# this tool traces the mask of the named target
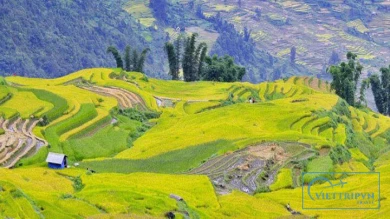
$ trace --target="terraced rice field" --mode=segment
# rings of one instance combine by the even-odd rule
[[[154,79],[145,79],[143,74],[132,72],[122,72],[117,69],[86,69],[58,79],[32,79],[17,77],[6,77],[7,84],[0,88],[0,93],[4,100],[0,105],[1,116],[0,157],[1,164],[6,167],[20,167],[10,171],[1,168],[0,193],[0,209],[0,217],[52,218],[103,217],[162,217],[171,210],[179,217],[204,218],[238,218],[279,217],[292,215],[285,209],[286,199],[305,216],[315,216],[313,212],[299,209],[298,198],[301,191],[301,173],[306,169],[312,171],[378,171],[388,172],[388,160],[390,119],[366,109],[358,109],[351,107],[332,93],[328,83],[313,77],[296,77],[258,84],[236,83],[162,81]],[[55,171],[32,166],[43,166],[48,151],[68,154],[70,169]],[[335,164],[331,157],[332,150],[343,145],[351,154],[351,160]],[[129,108],[139,108],[131,112],[134,117],[153,112],[161,116],[144,121],[133,119],[117,111],[125,112]],[[30,98],[34,105],[21,111],[16,103],[19,94]],[[379,214],[387,211],[387,202],[384,198]],[[318,211],[314,213],[326,218],[329,212]],[[174,195],[182,197],[184,202],[173,199]],[[48,188],[42,188],[43,181],[48,181]],[[254,104],[248,103],[250,97],[256,100]],[[86,168],[92,169],[97,173],[85,172]]]
[[[11,120],[0,119],[0,125],[5,133],[2,135],[0,135],[0,165],[7,168],[13,168],[20,159],[29,155],[34,155],[38,150],[47,145],[47,141],[35,136],[32,132],[32,130],[40,120],[24,120],[19,117]]]
[[[251,146],[245,149],[211,159],[199,167],[190,171],[189,174],[198,174],[207,175],[213,183],[214,186],[217,192],[221,194],[227,194],[236,189],[246,193],[253,194],[259,187],[268,186],[273,183],[280,168],[286,165],[292,160],[298,160],[303,158],[302,155],[304,155],[304,160],[315,154],[305,145],[281,142],[283,143],[268,143]],[[277,186],[272,187],[276,190],[282,187],[276,185]],[[304,152],[309,152],[310,155],[307,158]],[[281,184],[277,180],[276,184]]]
[[[389,38],[389,31],[390,17],[385,10],[377,10],[382,7],[382,1],[365,1],[363,6],[369,15],[370,19],[352,19],[347,21],[339,18],[351,12],[352,8],[359,8],[342,1],[328,1],[323,5],[313,1],[294,0],[284,1],[268,1],[250,0],[242,2],[240,6],[234,1],[221,2],[220,0],[214,0],[200,2],[205,16],[214,16],[218,13],[225,20],[233,24],[240,32],[246,27],[252,31],[252,37],[258,47],[282,59],[289,59],[291,47],[297,48],[296,63],[306,66],[314,74],[319,74],[327,64],[325,60],[329,60],[332,50],[336,51],[341,57],[349,51],[356,52],[365,64],[367,71],[376,71],[374,66],[382,65],[388,60],[390,53],[387,47],[390,43]],[[188,4],[188,0],[180,0],[180,4]],[[260,9],[261,13],[257,14],[256,9]],[[220,5],[224,6],[222,11]]]

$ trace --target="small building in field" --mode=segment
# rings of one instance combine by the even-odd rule
[[[48,167],[54,169],[63,169],[67,167],[67,156],[64,154],[62,154],[50,152],[49,153],[47,157],[46,162],[48,163]]]

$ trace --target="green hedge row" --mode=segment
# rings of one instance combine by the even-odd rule
[[[50,123],[51,122],[63,115],[64,113],[68,108],[69,107],[67,102],[66,99],[62,98],[62,97],[48,91],[35,89],[30,89],[30,91],[34,93],[37,97],[40,100],[52,103],[54,107],[50,110],[44,113],[42,116],[46,116],[46,117]]]
[[[95,109],[95,108],[94,104],[81,104],[80,109],[76,114],[69,118],[59,123],[52,126],[49,126],[43,133],[46,139],[49,143],[52,148],[51,151],[59,152],[63,152],[62,151],[59,147],[59,137],[63,134],[91,120],[96,117],[98,113]]]
[[[0,100],[0,105],[4,103],[10,99],[12,98],[13,94],[11,93],[9,93],[6,95],[1,99]]]
[[[109,115],[105,117],[96,122],[90,126],[84,129],[77,133],[70,136],[69,139],[74,139],[84,137],[91,133],[100,128],[105,124],[109,123],[112,119],[113,118]]]

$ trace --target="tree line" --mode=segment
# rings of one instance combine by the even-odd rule
[[[349,51],[346,56],[348,61],[346,62],[342,62],[338,65],[333,65],[328,68],[327,72],[331,74],[333,80],[331,84],[331,88],[336,92],[336,94],[346,100],[349,105],[358,107],[366,105],[365,92],[370,86],[373,93],[376,105],[379,113],[390,116],[390,65],[388,68],[384,67],[380,69],[381,75],[377,74],[374,74],[369,77],[361,82],[360,89],[360,94],[359,98],[356,98],[356,95],[358,87],[358,83],[360,79],[362,73],[363,67],[357,60],[357,55]]]
[[[180,70],[182,70],[184,80],[189,82],[194,81],[202,80],[231,82],[234,81],[241,81],[246,72],[245,68],[235,65],[233,58],[229,56],[219,57],[215,55],[211,57],[207,55],[208,48],[206,43],[203,42],[196,45],[196,39],[199,35],[195,33],[186,38],[182,35],[179,35],[173,43],[169,42],[165,43],[165,49],[167,54],[169,66],[169,74],[171,75],[173,80],[179,80],[180,76]]]
[[[144,65],[146,58],[147,53],[151,50],[148,48],[144,49],[139,55],[138,51],[135,49],[131,50],[131,49],[130,45],[126,46],[123,58],[122,57],[116,47],[110,45],[107,49],[107,53],[111,53],[113,56],[116,62],[117,68],[121,68],[127,71],[132,71],[143,72]]]

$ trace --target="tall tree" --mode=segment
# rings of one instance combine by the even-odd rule
[[[178,79],[178,75],[180,66],[180,60],[182,63],[184,81],[210,80],[219,81],[224,81],[228,82],[241,80],[245,73],[245,68],[240,67],[235,65],[232,57],[228,56],[221,58],[215,55],[213,58],[207,57],[207,52],[208,48],[206,43],[201,43],[196,46],[196,37],[199,36],[195,33],[182,42],[180,36],[179,36],[174,45],[170,42],[165,43],[165,51],[166,51],[169,63],[170,74],[174,80]],[[184,44],[184,53],[181,60],[180,58],[182,51],[181,46],[182,43]]]
[[[134,48],[132,58],[132,62],[131,62],[133,66],[132,69],[133,70],[135,71],[138,65],[138,51],[135,49]]]
[[[385,115],[389,115],[390,117],[390,65],[389,68],[382,68],[380,69],[381,73],[381,77],[380,77],[376,74],[373,75],[369,77],[371,88],[373,92],[376,105],[379,112]]]
[[[151,50],[148,48],[147,48],[142,51],[137,63],[137,65],[135,67],[135,71],[139,72],[143,72],[144,65],[146,58],[147,53]]]
[[[126,71],[130,71],[132,70],[131,67],[131,58],[130,51],[131,53],[131,48],[130,46],[126,46],[125,51],[124,59],[125,61],[125,69]]]
[[[204,61],[205,56],[207,52],[207,44],[203,43],[200,43],[197,48],[193,57],[192,66],[193,70],[192,81],[199,80],[200,76],[202,73],[202,64]],[[203,54],[203,56],[200,55]]]
[[[332,66],[326,70],[332,75],[333,79],[331,87],[336,93],[338,95],[347,101],[350,105],[354,106],[358,103],[355,100],[355,94],[357,89],[357,85],[362,72],[363,67],[356,60],[357,55],[349,52],[347,54],[348,63],[343,62],[337,66]]]
[[[183,62],[183,70],[184,80],[187,81],[195,81],[196,79],[196,71],[193,67],[196,63],[194,58],[195,54],[196,46],[196,38],[198,35],[197,33],[193,33],[190,38],[189,36],[185,42],[185,47],[183,59],[182,64]]]
[[[369,88],[370,82],[369,78],[364,80],[363,80],[361,84],[360,91],[359,101],[360,105],[365,106],[367,106],[367,102],[365,96],[365,91]]]
[[[176,70],[177,68],[177,64],[176,57],[175,48],[173,44],[169,42],[168,41],[165,45],[165,50],[167,54],[168,57],[169,67],[170,70],[169,73],[172,77],[172,80],[178,80],[178,75]]]
[[[241,81],[243,76],[246,72],[245,68],[235,65],[234,62],[233,58],[229,56],[225,56],[221,58],[216,55],[212,56],[214,57],[206,57],[205,62],[205,68],[204,72],[202,76],[202,80],[217,81],[226,82]]]
[[[207,56],[207,46],[205,43],[204,46],[203,45],[202,50],[200,54],[198,66],[198,74],[197,72],[199,79],[204,73],[204,71],[203,64]]]
[[[123,62],[121,57],[117,49],[113,46],[109,46],[107,49],[107,53],[111,53],[114,57],[115,61],[116,59],[117,68],[123,68]]]

